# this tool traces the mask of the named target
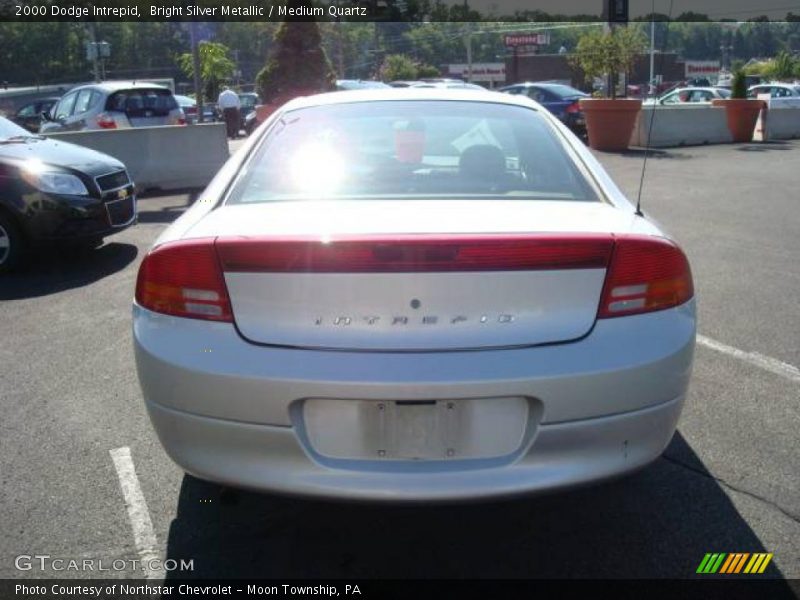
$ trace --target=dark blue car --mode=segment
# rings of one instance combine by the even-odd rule
[[[570,86],[558,83],[530,83],[526,82],[512,85],[500,89],[499,91],[512,94],[525,94],[546,108],[577,134],[582,136],[585,132],[585,120],[579,104],[579,99],[589,97],[588,94]]]

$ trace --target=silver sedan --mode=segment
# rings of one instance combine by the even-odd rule
[[[293,100],[274,113],[229,161],[192,207],[163,233],[140,266],[133,312],[136,363],[146,406],[162,445],[176,463],[196,477],[243,488],[320,497],[404,501],[484,498],[562,488],[628,473],[657,459],[673,436],[689,384],[695,341],[695,303],[689,263],[678,245],[629,203],[585,146],[549,112],[526,97],[461,90],[401,89],[326,94]]]

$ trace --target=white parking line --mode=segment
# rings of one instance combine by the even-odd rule
[[[768,356],[755,352],[747,352],[698,334],[696,338],[697,343],[717,351],[727,354],[765,370],[788,379],[795,382],[800,382],[800,369],[790,364]]]
[[[133,533],[136,547],[148,579],[159,579],[163,578],[162,568],[153,568],[153,562],[160,558],[156,537],[147,505],[136,474],[129,447],[121,447],[109,451],[114,463],[125,502],[130,523]]]

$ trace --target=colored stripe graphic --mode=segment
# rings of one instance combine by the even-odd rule
[[[696,572],[706,574],[713,574],[717,572],[726,556],[726,553],[707,553]]]
[[[730,573],[730,569],[737,560],[739,555],[735,553],[730,553],[720,569],[720,573]]]
[[[773,553],[768,553],[765,558],[763,562],[762,562],[759,570],[758,573],[764,573],[766,569],[767,566],[772,559],[773,557]]]
[[[740,573],[746,561],[750,555],[749,553],[743,553],[735,568],[734,573]]]
[[[707,564],[710,560],[711,555],[710,553],[706,553],[703,559],[698,567],[696,571],[696,573],[706,573],[705,569],[707,565]]]
[[[719,556],[716,561],[711,568],[710,573],[716,573],[721,565],[726,555],[725,553],[720,553]]]
[[[741,573],[750,574],[759,574],[764,573],[768,565],[771,561],[774,555],[773,553],[706,553],[696,571],[699,574],[737,574]]]
[[[771,553],[758,553],[753,555],[753,557],[748,564],[743,573],[748,573],[755,574],[764,572],[768,563],[772,560],[773,554]]]

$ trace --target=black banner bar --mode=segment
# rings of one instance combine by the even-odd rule
[[[280,598],[287,599],[328,598],[422,600],[426,599],[491,600],[575,599],[697,600],[793,600],[800,597],[799,580],[757,580],[731,577],[724,579],[715,578],[690,580],[362,580],[285,580],[169,580],[162,582],[143,580],[87,580],[71,579],[49,580],[0,580],[0,598],[38,600],[140,600],[190,598]]]

